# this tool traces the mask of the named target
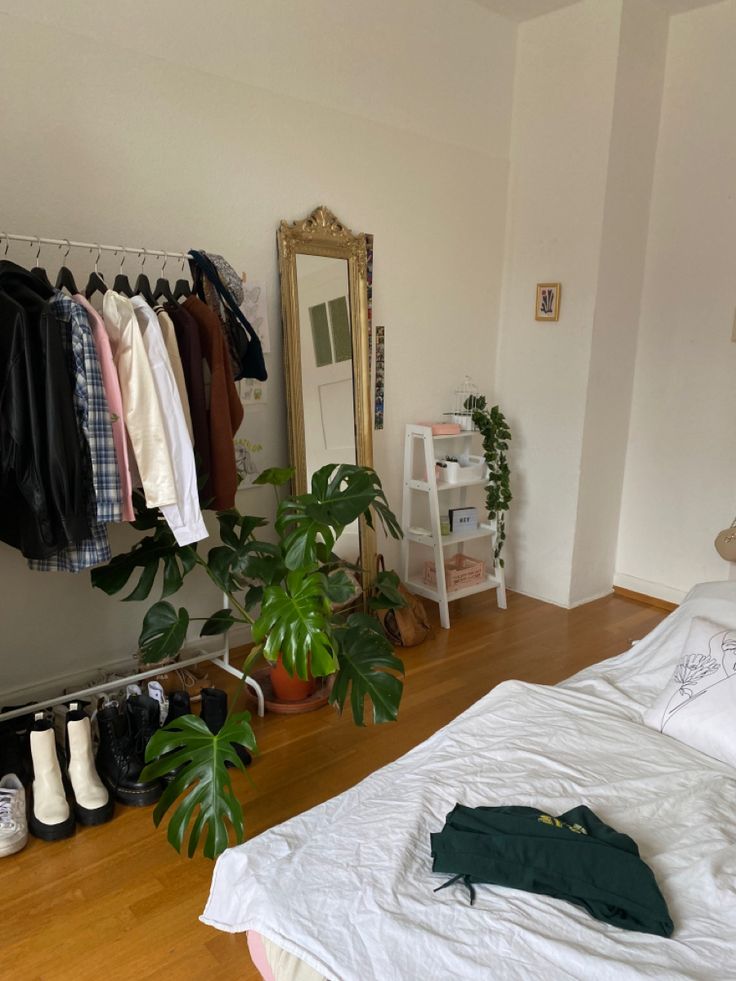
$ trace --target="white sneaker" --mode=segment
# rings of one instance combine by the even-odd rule
[[[168,702],[162,685],[158,682],[152,680],[147,683],[148,695],[158,702],[160,715],[160,725],[164,724],[168,709]]]
[[[28,837],[25,790],[19,778],[14,774],[7,774],[0,781],[0,857],[11,855],[23,849],[27,843]]]

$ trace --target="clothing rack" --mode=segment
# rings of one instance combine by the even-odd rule
[[[0,241],[6,240],[6,252],[9,243],[13,241],[24,242],[31,244],[44,245],[49,245],[61,248],[65,246],[69,249],[73,248],[84,249],[90,251],[98,250],[98,253],[105,252],[134,254],[145,257],[149,255],[156,256],[160,258],[188,259],[188,253],[156,249],[146,249],[142,247],[134,247],[119,245],[112,245],[75,241],[67,239],[56,239],[23,234],[11,234],[0,231]]]
[[[91,251],[97,250],[97,260],[102,252],[134,254],[145,257],[149,255],[182,260],[188,259],[188,253],[119,245],[110,245],[28,235],[0,232],[0,243],[5,239],[7,253],[10,242],[24,242],[38,245],[37,261],[43,244],[69,249],[76,248]],[[113,681],[50,698],[6,712],[0,713],[0,721],[4,721],[46,709],[69,701],[82,700],[89,696],[133,684],[162,673],[163,665],[158,665],[147,671],[117,678]],[[230,663],[230,645],[226,636],[221,651],[211,652],[200,651],[185,659],[171,665],[172,670],[189,667],[207,661],[239,679],[243,677],[242,672]],[[259,716],[263,717],[265,713],[265,701],[261,685],[248,675],[244,682],[256,694]],[[223,594],[224,606],[228,606],[228,596]]]

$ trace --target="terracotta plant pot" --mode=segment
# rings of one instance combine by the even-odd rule
[[[317,685],[316,680],[310,676],[306,681],[297,676],[290,675],[283,664],[282,656],[279,655],[277,663],[270,667],[270,676],[274,693],[279,700],[287,702],[297,702],[308,698],[315,692]]]

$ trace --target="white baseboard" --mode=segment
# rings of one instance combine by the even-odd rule
[[[512,591],[520,594],[557,607],[563,609],[572,609],[602,598],[611,594],[613,589],[609,588],[603,591],[575,601],[576,602],[563,603],[558,600],[552,599],[547,596],[535,594],[528,591],[516,588],[507,584],[507,588]]]
[[[563,609],[569,609],[569,605],[544,595],[536,594],[525,589],[521,589],[508,583],[506,585],[508,590],[533,599],[556,606]]]
[[[637,577],[617,572],[614,576],[614,585],[649,596],[679,605],[686,595],[685,591],[676,589],[661,583],[644,580]]]
[[[111,673],[127,675],[135,673],[138,663],[132,654],[115,660],[92,664],[87,667],[61,674],[24,686],[0,692],[0,706],[15,705],[57,698],[66,690],[72,691],[85,687],[97,676],[103,673]],[[211,651],[213,655],[222,650],[222,638],[218,636],[202,638],[194,638],[188,641],[182,650],[182,659],[198,650]],[[246,626],[233,627],[229,633],[229,646],[233,648],[251,642],[250,628]]]
[[[572,609],[586,604],[603,598],[612,595],[612,587],[611,587],[586,597],[572,602],[568,608]]]

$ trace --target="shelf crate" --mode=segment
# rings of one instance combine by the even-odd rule
[[[484,582],[486,575],[486,565],[484,561],[475,559],[461,553],[457,553],[446,559],[444,564],[445,580],[448,593]],[[434,561],[429,560],[424,563],[424,583],[434,589],[437,585],[437,576],[436,565]]]

